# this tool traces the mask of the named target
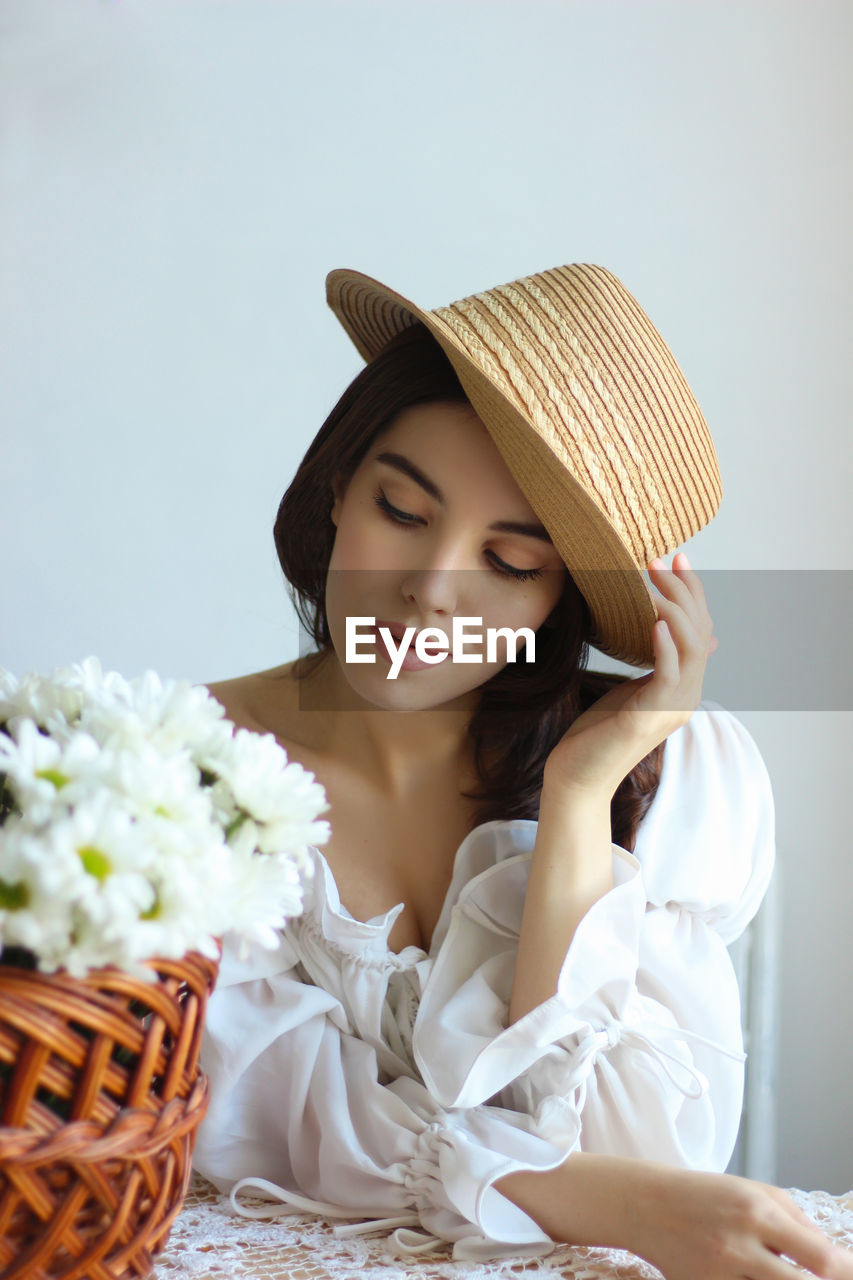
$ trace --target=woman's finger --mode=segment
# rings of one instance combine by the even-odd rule
[[[702,603],[706,603],[704,588],[699,574],[692,567],[686,553],[679,551],[673,556],[672,567],[679,575],[681,579],[688,587],[696,599]]]
[[[664,576],[653,572],[652,586],[656,588],[655,601],[656,610],[668,623],[679,648],[690,647],[701,648],[704,657],[707,653],[707,646],[713,631],[713,623],[703,597],[694,597],[685,584],[678,582],[671,570]]]
[[[687,613],[692,612],[698,603],[687,581],[683,580],[683,576],[667,566],[663,560],[659,558],[650,562],[648,568],[649,576],[653,586],[660,595],[679,604]]]
[[[661,557],[654,558],[648,566],[650,580],[656,592],[655,603],[659,617],[667,624],[668,631],[676,647],[683,666],[689,662],[692,668],[698,660],[704,662],[713,650],[709,647],[713,636],[713,624],[708,611],[701,582],[684,552],[677,552],[669,569]]]
[[[660,557],[652,561],[648,565],[650,579],[659,592],[679,601],[688,613],[695,607],[707,612],[707,603],[703,586],[699,575],[692,567],[685,553],[679,551],[673,558],[671,567],[667,568],[664,560]]]
[[[803,1270],[800,1264],[786,1258],[765,1251],[757,1260],[748,1262],[742,1272],[732,1273],[733,1280],[737,1273],[737,1280],[801,1280],[806,1280],[808,1276],[815,1280],[848,1280],[846,1272],[836,1278],[835,1273],[821,1271]]]
[[[656,601],[659,618],[666,622],[683,661],[705,660],[708,653],[708,645],[713,633],[713,625],[709,615],[705,612],[688,614],[675,602],[661,598]]]
[[[653,628],[653,643],[655,656],[654,679],[652,683],[667,689],[675,689],[678,685],[681,674],[681,664],[679,652],[667,620],[659,618]]]
[[[660,596],[655,601],[659,616],[676,623],[686,634],[694,633],[698,636],[712,631],[713,623],[706,609],[694,606],[686,610],[679,601]]]
[[[808,1273],[823,1280],[853,1280],[853,1254],[836,1246],[781,1188],[765,1184],[755,1184],[756,1190],[763,1191],[774,1203],[768,1212],[762,1214],[756,1242],[762,1245],[762,1256],[752,1266],[749,1274],[755,1273],[753,1280],[769,1280],[795,1275],[795,1267],[805,1268]]]
[[[779,1218],[765,1236],[765,1244],[777,1255],[781,1255],[824,1280],[853,1280],[853,1255],[841,1250],[791,1202],[782,1206],[786,1213]]]
[[[653,680],[649,689],[640,699],[638,705],[644,709],[674,712],[692,712],[699,701],[708,657],[708,646],[711,639],[709,620],[707,631],[699,633],[678,607],[668,602],[660,610],[660,616],[654,626],[652,635],[654,658]]]
[[[652,584],[660,594],[679,603],[687,614],[701,616],[709,616],[704,589],[698,574],[691,566],[687,557],[682,551],[673,556],[672,566],[668,569],[661,557],[651,561],[648,567]]]
[[[654,670],[647,675],[645,687],[640,688],[637,681],[631,682],[634,686],[633,709],[644,713],[643,724],[646,729],[651,728],[647,715],[663,717],[659,740],[668,735],[674,726],[670,722],[674,710],[680,711],[678,704],[683,700],[680,691],[682,674],[680,655],[665,620],[659,619],[654,625],[652,639],[654,656]]]
[[[678,574],[681,581],[687,586],[697,603],[707,608],[707,602],[703,584],[700,575],[693,569],[685,552],[681,551],[674,555],[672,562],[672,569]]]

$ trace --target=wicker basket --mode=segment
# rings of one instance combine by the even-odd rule
[[[152,961],[158,980],[149,984],[115,969],[99,969],[80,979],[0,965],[0,1278],[7,1280],[121,1280],[148,1275],[182,1203],[188,1184],[193,1140],[207,1102],[206,1080],[197,1066],[207,1000],[216,980],[217,964],[193,953],[178,961]]]

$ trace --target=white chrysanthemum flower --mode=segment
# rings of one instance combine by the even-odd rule
[[[224,718],[224,707],[204,688],[191,685],[185,681],[163,680],[154,672],[148,672],[131,683],[132,709],[145,735],[158,749],[167,752],[188,747],[194,758],[217,752],[230,738],[232,727]]]
[[[278,931],[285,927],[287,920],[302,913],[305,872],[292,857],[284,853],[258,857],[254,852],[257,834],[250,820],[238,832],[232,847],[231,874],[233,878],[229,908],[230,923],[221,931],[232,930],[238,932],[249,942],[256,942],[271,949],[278,944]]]
[[[104,672],[97,657],[88,657],[80,663],[55,670],[49,679],[52,686],[58,690],[64,690],[68,696],[76,696],[80,702],[80,711],[105,703],[129,703],[131,695],[129,682],[116,671]]]
[[[103,781],[103,766],[99,744],[86,733],[69,729],[66,736],[60,739],[43,734],[31,719],[16,719],[10,723],[10,732],[0,734],[0,773],[4,773],[19,808],[26,811],[31,822],[38,824],[48,822],[58,809],[72,806]]]
[[[53,683],[50,677],[41,676],[36,673],[27,673],[19,681],[4,669],[0,683],[0,723],[14,720],[19,717],[30,718],[43,726],[57,721],[70,723],[78,717],[82,703],[82,695],[78,692]]]
[[[69,921],[63,945],[53,947],[46,936],[30,947],[39,956],[40,968],[50,970],[62,966],[75,976],[91,966],[115,964],[125,968],[149,955],[144,940],[140,951],[137,927],[141,918],[155,908],[157,896],[153,877],[157,869],[157,853],[133,819],[108,791],[103,790],[41,831],[33,832],[22,853],[28,865],[26,881],[35,901],[43,905],[46,900],[62,904],[64,917]],[[5,866],[7,827],[0,834],[0,866]]]
[[[134,954],[141,956],[163,956],[178,958],[190,950],[197,950],[212,958],[218,957],[217,937],[223,933],[232,914],[231,904],[234,890],[233,859],[218,829],[211,827],[207,842],[194,847],[166,849],[157,866],[152,869],[151,878],[155,893],[154,903],[133,926]],[[180,826],[172,823],[172,837],[177,832],[187,834]]]
[[[24,819],[13,818],[8,820],[0,833],[0,947],[11,946],[25,947],[39,956],[59,956],[58,965],[69,944],[72,932],[71,899],[66,891],[74,872],[52,863],[45,849],[44,833],[35,832]]]
[[[264,840],[264,848],[283,850],[321,842],[328,837],[328,823],[316,821],[317,815],[328,808],[324,790],[311,773],[295,762],[289,762],[286,753],[271,734],[261,736],[241,728],[235,734],[219,762],[219,781],[214,787],[214,799],[230,824],[238,813],[248,815],[259,824],[275,828],[275,843],[271,846]]]
[[[127,687],[127,683],[117,672],[104,673],[97,658],[89,657],[81,663],[68,667],[56,668],[49,676],[31,672],[18,679],[4,669],[0,669],[0,723],[19,717],[31,718],[43,727],[52,729],[63,722],[70,724],[78,719],[84,707],[103,701],[115,701]]]
[[[53,857],[70,860],[79,868],[74,889],[75,904],[106,918],[108,911],[99,905],[102,901],[111,900],[118,891],[117,886],[127,895],[130,907],[136,914],[152,907],[155,893],[149,876],[159,861],[158,849],[152,847],[143,830],[119,798],[106,790],[101,790],[53,823],[46,834],[46,843]]]
[[[125,798],[128,809],[137,816],[156,815],[172,824],[207,827],[214,821],[214,813],[208,788],[202,787],[199,770],[186,749],[165,755],[147,740],[141,739],[132,744],[110,740],[102,751],[102,781]]]
[[[67,841],[57,840],[55,834],[56,824],[34,825],[27,813],[7,819],[0,833],[0,879],[7,883],[19,883],[22,875],[28,888],[67,904],[73,901],[80,872],[79,862]]]
[[[269,736],[234,730],[219,703],[205,690],[148,674],[131,683],[89,658],[80,665],[20,679],[0,670],[0,780],[4,787],[0,816],[0,947],[20,946],[32,951],[43,971],[64,968],[74,976],[108,963],[147,978],[153,975],[142,961],[199,950],[212,957],[218,954],[217,938],[228,932],[274,947],[287,920],[302,911],[302,886],[311,869],[305,846],[327,839],[328,824],[317,817],[327,807],[323,788]]]
[[[259,821],[266,821],[275,811],[278,791],[288,760],[286,753],[271,733],[261,736],[239,728],[229,742],[220,759],[219,777],[230,787],[237,807],[249,813]]]

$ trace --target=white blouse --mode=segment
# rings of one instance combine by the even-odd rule
[[[667,740],[659,790],[637,833],[635,856],[613,845],[614,887],[582,918],[565,956],[556,993],[511,1026],[506,1026],[525,889],[537,823],[527,820],[491,821],[470,832],[457,851],[452,879],[428,953],[414,945],[394,954],[386,941],[403,903],[364,923],[343,908],[328,862],[313,849],[315,872],[303,916],[291,922],[273,953],[256,947],[242,960],[226,939],[220,980],[209,1007],[201,1062],[211,1081],[211,1105],[197,1137],[194,1166],[224,1191],[237,1184],[284,1202],[284,1208],[382,1220],[400,1250],[419,1251],[437,1240],[453,1242],[455,1258],[545,1253],[552,1243],[538,1225],[493,1186],[510,1171],[554,1169],[576,1150],[649,1158],[696,1169],[724,1170],[735,1142],[742,1102],[743,1060],[739,992],[726,946],[741,933],[760,905],[772,870],[774,843],[772,794],[763,761],[745,727],[715,704],[705,703]]]

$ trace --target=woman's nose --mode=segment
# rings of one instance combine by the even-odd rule
[[[402,584],[402,591],[407,603],[413,603],[423,615],[438,614],[446,614],[451,615],[456,612],[459,589],[458,579],[461,571],[445,567],[411,570],[405,575]]]

